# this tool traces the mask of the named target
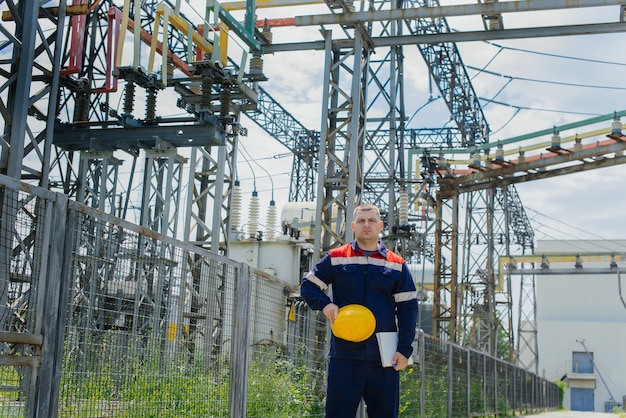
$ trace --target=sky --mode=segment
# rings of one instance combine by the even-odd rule
[[[624,71],[626,64],[623,47],[626,43],[626,33],[465,42],[456,44],[490,128],[490,143],[517,136],[626,109]],[[626,239],[626,188],[623,179],[626,174],[625,165],[515,185],[538,240],[565,239]],[[269,79],[261,85],[268,93],[308,129],[321,131],[324,59],[322,51],[297,51],[263,55],[264,73]],[[239,138],[240,153],[237,171],[245,209],[254,190],[259,194],[262,221],[272,199],[280,210],[288,201],[292,160],[290,151],[243,115],[241,122],[249,134]],[[440,128],[450,124],[450,114],[436,87],[428,75],[428,69],[416,46],[404,46],[405,104],[409,128]],[[598,23],[619,21],[619,6],[509,14],[503,16],[504,27],[509,29],[536,26],[556,26],[568,23]],[[320,27],[273,28],[274,44],[321,40]],[[299,16],[328,13],[326,5],[296,6],[257,9],[257,19]],[[454,31],[483,30],[483,23],[479,16],[447,18],[448,26]],[[235,56],[247,47],[231,36],[228,53]],[[599,126],[581,128],[581,132],[560,132],[563,137],[610,126],[610,120]],[[196,10],[186,14],[192,22],[199,23],[205,14]],[[442,0],[441,5],[476,3],[469,0]],[[157,103],[165,103],[176,112],[182,111],[172,105],[176,99],[169,100],[160,96]],[[232,11],[236,19],[243,21],[243,12]],[[550,137],[538,137],[536,141],[543,143],[550,141]],[[383,52],[373,54],[372,59],[380,58]],[[337,38],[341,30],[332,28]],[[131,169],[127,162],[121,170]],[[140,191],[141,183],[134,186]]]
[[[621,52],[626,40],[626,33],[456,43],[491,129],[490,142],[583,120],[625,109],[626,83],[623,74],[626,58]],[[618,166],[519,184],[516,187],[535,232],[536,239],[626,239],[626,197],[624,179],[626,167]],[[323,60],[320,51],[284,52],[264,56],[264,72],[270,79],[262,85],[264,89],[309,129],[320,130]],[[263,209],[273,197],[279,207],[287,198],[292,161],[287,150],[250,122],[243,121],[249,131],[248,137],[241,139],[241,144],[251,161],[240,164],[239,177],[245,197],[256,187]],[[449,123],[449,112],[429,78],[424,61],[416,47],[405,47],[405,85],[407,114],[411,115],[410,128],[437,128]],[[614,22],[618,20],[619,8],[614,6],[582,10],[504,15],[504,26],[508,28],[559,25],[571,22],[582,23]],[[322,39],[317,27],[295,28],[273,29],[274,43]],[[287,17],[326,13],[325,9],[306,7],[257,9],[258,18]],[[447,19],[452,31],[482,30],[482,19],[474,17]],[[562,137],[610,126],[610,120],[603,126],[584,127],[580,132],[561,132]],[[547,142],[550,137],[540,137],[536,141]],[[444,5],[460,4],[456,2],[440,2]]]
[[[490,142],[501,140],[626,109],[626,81],[624,77],[626,33],[456,43],[491,130]],[[626,165],[580,173],[515,185],[534,230],[536,240],[626,240]],[[321,125],[324,59],[321,51],[280,52],[263,56],[265,74],[269,80],[262,83],[264,89],[308,129],[320,131]],[[263,221],[271,199],[281,208],[288,203],[292,160],[290,151],[243,115],[241,122],[249,134],[239,138],[240,152],[236,175],[242,187],[244,211],[254,190],[258,193]],[[405,96],[410,128],[440,128],[450,123],[450,114],[429,77],[427,67],[416,46],[405,48]],[[619,6],[592,9],[504,15],[504,28],[561,25],[569,21],[579,23],[617,22],[619,17]],[[273,29],[274,43],[322,40],[318,27],[293,28]],[[256,10],[258,19],[328,13],[325,6],[313,7],[287,7]],[[481,17],[447,19],[452,31],[483,30]],[[560,133],[563,137],[611,126],[609,120],[603,124]],[[440,4],[476,3],[469,0],[442,0]],[[513,285],[514,303],[518,302],[517,290],[519,286],[516,281]],[[548,142],[550,137],[538,137],[537,142]],[[231,50],[244,48],[233,44]],[[242,21],[244,15],[233,13]]]

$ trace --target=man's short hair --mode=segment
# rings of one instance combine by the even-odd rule
[[[353,219],[357,217],[357,213],[363,211],[373,211],[375,212],[378,219],[380,219],[380,212],[378,207],[372,204],[363,204],[355,207],[353,213]]]

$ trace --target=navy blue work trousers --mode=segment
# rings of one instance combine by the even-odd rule
[[[329,363],[328,374],[326,408],[326,418],[355,418],[358,407],[362,398],[365,402],[368,418],[397,418],[399,405],[399,388],[400,382],[399,373],[391,367],[385,368],[377,361],[365,361],[346,359],[331,358]]]

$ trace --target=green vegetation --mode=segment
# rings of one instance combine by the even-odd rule
[[[231,394],[230,359],[221,357],[192,359],[165,354],[147,357],[146,352],[108,352],[104,341],[98,350],[91,351],[89,355],[67,355],[64,361],[60,390],[59,417],[93,417],[97,416],[170,418],[183,416],[215,418],[230,416],[229,401]],[[481,373],[470,375],[460,362],[450,376],[447,356],[432,355],[427,358],[424,371],[419,364],[411,365],[401,372],[400,417],[410,418],[425,416],[431,418],[448,417],[449,408],[453,416],[466,416],[468,406],[472,413],[503,417],[510,413],[511,401],[504,392],[497,392],[484,381]],[[248,418],[283,418],[298,417],[317,418],[324,416],[325,386],[325,365],[314,368],[306,365],[307,360],[285,356],[276,346],[253,352],[248,368],[246,414]]]
[[[413,365],[402,371],[400,376],[401,382],[400,405],[399,417],[415,417],[420,416],[421,409],[420,400],[420,393],[421,387],[419,366]],[[439,373],[440,371],[431,372],[424,383],[425,402],[424,406],[429,418],[440,418],[447,417],[448,399],[447,393],[448,389],[447,381],[445,373]]]
[[[11,366],[2,366],[0,369],[0,402],[17,400],[20,378],[18,373],[15,367]]]
[[[323,388],[315,388],[317,370],[310,370],[303,366],[295,366],[290,360],[280,359],[268,365],[261,362],[254,362],[249,369],[248,386],[247,417],[272,418],[287,418],[296,416],[313,417],[324,416],[324,405]]]
[[[554,382],[557,386],[558,390],[559,404],[559,410],[563,410],[564,408],[563,404],[565,391],[566,386],[565,382],[558,380],[560,381],[554,381]]]
[[[211,370],[207,370],[199,364],[184,364],[165,370],[155,362],[142,363],[138,361],[134,364],[129,363],[97,360],[91,360],[92,367],[88,367],[83,373],[73,373],[67,372],[62,374],[61,391],[59,405],[59,417],[93,416],[140,417],[155,417],[164,418],[185,416],[228,417],[228,375],[218,372],[224,369],[219,366]]]
[[[415,414],[419,414],[420,409],[420,405],[419,401],[420,397],[420,393],[419,370],[414,366],[409,366],[400,374],[401,386],[399,409],[399,416],[415,416]]]
[[[62,376],[59,410],[59,417],[79,417],[96,416],[177,418],[182,417],[229,417],[230,378],[228,362],[224,359],[214,360],[207,369],[199,361],[192,364],[183,361],[173,362],[168,358],[168,366],[158,359],[142,361],[138,359],[82,359],[67,357]],[[316,387],[321,371],[308,369],[274,353],[258,356],[248,367],[247,414],[248,418],[285,418],[297,416],[317,417],[322,416],[324,407],[323,388]]]
[[[20,385],[21,379],[16,367],[12,366],[2,366],[0,369],[0,417],[20,417],[24,416],[25,408],[26,407],[23,399],[20,399],[21,391]]]

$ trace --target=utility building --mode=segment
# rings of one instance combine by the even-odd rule
[[[623,276],[626,270],[624,259],[626,252],[626,240],[608,241],[545,240],[537,242],[535,254],[544,257],[541,266],[535,266],[543,271],[536,279],[538,361],[539,373],[549,380],[560,380],[566,384],[564,403],[565,409],[587,411],[612,412],[614,408],[622,406],[626,390],[626,359],[623,354],[626,343],[626,283]]]

